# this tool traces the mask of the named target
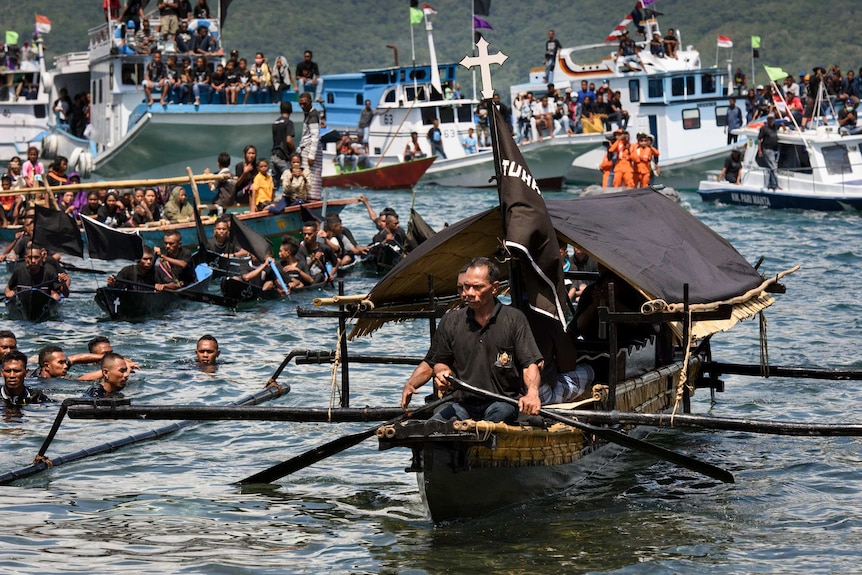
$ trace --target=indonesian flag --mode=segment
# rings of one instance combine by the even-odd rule
[[[732,48],[733,44],[730,38],[722,35],[718,35],[717,40],[717,47],[724,48]]]
[[[50,19],[44,16],[36,14],[35,17],[35,31],[41,34],[48,34],[51,30],[51,23]]]
[[[437,13],[435,9],[429,5],[427,4],[423,4],[423,11],[425,15],[432,15]]]
[[[631,14],[628,14],[615,28],[608,36],[604,41],[606,43],[618,42],[620,36],[626,31],[628,24],[632,23],[633,20]]]

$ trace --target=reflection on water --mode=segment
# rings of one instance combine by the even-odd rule
[[[856,439],[778,437],[672,430],[654,434],[650,440],[729,469],[738,483],[720,484],[641,455],[623,452],[566,494],[500,512],[480,520],[435,527],[426,519],[406,450],[378,452],[372,439],[266,488],[240,488],[232,482],[341,435],[369,428],[362,424],[225,422],[200,424],[163,439],[63,466],[0,488],[0,572],[271,573],[540,573],[613,572],[626,573],[855,572],[860,561],[860,451]],[[27,353],[57,341],[68,351],[81,352],[90,336],[108,335],[116,349],[140,362],[143,370],[134,375],[126,396],[148,403],[223,404],[261,388],[288,351],[294,348],[329,349],[336,345],[335,320],[297,319],[294,306],[311,306],[312,293],[235,312],[194,304],[158,319],[135,324],[104,321],[90,294],[75,294],[65,309],[65,321],[34,325],[5,321]],[[776,365],[862,365],[853,343],[862,340],[860,216],[783,212],[703,204],[694,193],[682,193],[687,207],[728,239],[751,261],[766,255],[761,271],[770,275],[800,263],[804,268],[783,280],[789,289],[767,313],[770,361]],[[702,390],[693,398],[693,411],[717,416],[854,422],[862,404],[855,383],[724,377],[727,388],[714,405]],[[0,422],[1,473],[29,465],[53,422],[56,406],[26,411],[22,418]],[[66,421],[47,454],[55,456],[166,424],[160,422]],[[351,366],[351,406],[394,405],[410,367]],[[416,208],[434,228],[495,203],[493,191],[463,192],[425,188],[416,196]],[[328,366],[290,366],[279,379],[292,387],[278,405],[325,407],[336,394]],[[425,353],[427,324],[391,324],[350,349],[355,352]],[[748,322],[714,338],[714,355],[721,360],[758,363],[758,322]],[[220,339],[223,362],[215,374],[202,373],[189,363],[196,339],[207,332]],[[341,216],[361,242],[371,237],[371,224],[361,206],[348,207]],[[411,195],[381,192],[371,197],[374,207],[394,206],[406,222]],[[85,385],[50,381],[46,391],[57,400],[78,395]],[[375,279],[351,275],[347,281],[347,293],[367,293]],[[79,276],[73,287],[84,291],[98,286],[92,276]],[[123,264],[95,263],[99,269],[114,270]]]

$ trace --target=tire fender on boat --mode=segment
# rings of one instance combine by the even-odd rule
[[[59,137],[55,134],[48,134],[42,139],[41,148],[41,157],[44,159],[48,159],[52,160],[56,158],[59,145]]]
[[[82,178],[88,178],[91,174],[93,170],[94,166],[94,159],[90,151],[83,151],[80,155],[78,166],[78,171]]]

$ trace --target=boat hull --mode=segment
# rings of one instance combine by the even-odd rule
[[[373,168],[323,177],[323,186],[353,189],[387,190],[412,189],[435,160],[435,156],[409,162],[385,165]]]
[[[46,292],[36,289],[25,289],[17,292],[13,297],[6,300],[7,317],[11,320],[27,321],[36,323],[59,318],[62,302],[54,299]]]
[[[720,182],[701,182],[698,192],[704,202],[719,202],[724,204],[753,206],[777,209],[796,209],[826,211],[832,212],[862,210],[862,193],[855,196],[836,196],[810,194],[806,195],[780,191],[771,191],[766,189],[747,186],[737,186]]]
[[[413,447],[419,490],[432,520],[436,523],[482,516],[492,512],[564,491],[593,473],[606,459],[604,455],[616,452],[616,447],[574,428],[558,424],[543,430],[483,422],[454,422],[460,424],[461,432],[442,432],[438,429],[422,438],[398,438],[380,440],[381,449],[398,446]],[[684,362],[679,361],[621,382],[616,388],[615,409],[657,414],[671,407]],[[689,362],[687,376],[691,382],[697,377],[703,357],[695,356]],[[622,431],[636,435],[642,434],[642,430],[632,428]],[[387,428],[382,428],[382,435],[386,436]]]
[[[533,176],[543,190],[553,190],[562,188],[567,171],[576,157],[600,146],[605,137],[601,134],[567,137],[563,136],[523,145],[520,148],[525,160],[530,167]],[[489,150],[455,159],[439,159],[429,168],[421,179],[421,183],[450,187],[477,188],[487,188],[496,187],[496,182],[490,177],[495,173],[493,153]]]
[[[183,302],[177,294],[168,291],[156,292],[136,291],[110,287],[101,287],[96,290],[95,303],[114,320],[134,320],[161,315],[179,308]]]

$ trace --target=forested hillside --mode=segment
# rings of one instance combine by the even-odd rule
[[[659,0],[652,6],[664,15],[659,19],[663,31],[669,26],[681,30],[683,45],[694,44],[701,52],[703,65],[714,65],[716,58],[716,39],[719,34],[732,38],[734,49],[722,51],[719,65],[725,67],[725,59],[731,54],[735,63],[751,73],[751,35],[763,38],[757,76],[760,82],[766,79],[760,64],[779,66],[794,74],[817,65],[839,64],[844,71],[862,67],[862,48],[854,22],[857,5],[848,0],[820,3],[798,0],[765,0],[753,5],[749,1],[695,2],[680,0]],[[241,55],[251,57],[255,51],[263,51],[272,61],[276,55],[285,55],[294,66],[305,49],[312,50],[323,74],[393,65],[393,52],[387,45],[397,46],[401,64],[411,62],[411,29],[408,18],[409,0],[322,0],[312,1],[280,0],[234,0],[230,7],[224,33],[226,47],[240,49]],[[513,82],[524,81],[529,67],[541,65],[546,30],[553,27],[564,46],[601,42],[632,8],[636,0],[534,0],[527,2],[492,0],[490,16],[485,18],[495,29],[484,33],[493,51],[503,51],[511,58],[495,76],[495,85],[504,89]],[[58,53],[86,49],[86,30],[102,22],[101,0],[0,0],[0,31],[13,30],[20,32],[22,43],[32,30],[34,12],[49,16],[54,28],[47,39],[49,61]],[[439,61],[458,61],[471,50],[471,0],[428,0],[437,12],[432,18]],[[417,62],[428,62],[428,47],[424,25],[413,26]],[[469,93],[469,75],[464,73],[462,85]]]

